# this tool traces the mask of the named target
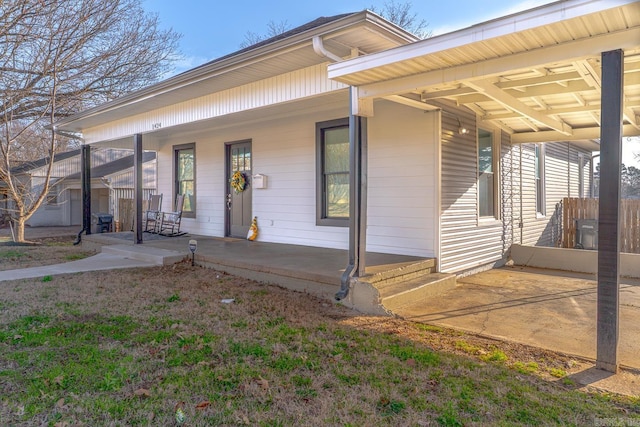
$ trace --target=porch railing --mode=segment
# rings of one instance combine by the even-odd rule
[[[589,198],[564,198],[562,202],[562,247],[567,248],[574,248],[576,245],[576,219],[598,219],[599,203],[599,199]],[[621,252],[632,253],[640,253],[640,200],[632,199],[623,199],[621,202],[621,215],[620,234]]]

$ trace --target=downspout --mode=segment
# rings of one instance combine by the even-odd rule
[[[68,133],[57,129],[55,125],[52,127],[54,134],[56,134],[70,139],[74,139],[80,141],[82,145],[81,158],[81,186],[84,190],[85,186],[84,180],[90,179],[90,175],[85,177],[86,174],[84,164],[85,160],[85,142],[84,138],[76,134]],[[77,234],[76,240],[73,243],[73,245],[77,245],[81,243],[81,236],[83,232],[90,234],[89,225],[85,219],[84,210],[84,196],[83,198],[83,227]],[[90,157],[90,153],[88,156]],[[90,183],[89,186],[90,189]]]
[[[320,36],[314,36],[312,39],[313,48],[316,54],[322,57],[329,59],[333,62],[338,62],[344,59],[326,49]]]
[[[82,233],[91,234],[91,170],[91,147],[83,143],[81,153],[81,181],[83,208],[83,229],[77,234],[77,239],[74,243],[74,245],[78,245],[81,241],[81,237]]]
[[[366,174],[367,142],[366,130],[367,124],[366,119],[351,113],[349,118],[350,160],[350,204],[349,227],[349,263],[342,276],[340,289],[335,295],[335,299],[339,301],[347,297],[352,281],[357,277],[364,275],[365,265],[366,237],[366,215],[367,185]]]
[[[524,226],[523,209],[523,169],[522,156],[523,154],[522,145],[519,145],[519,216],[520,216],[518,225],[520,233],[520,245],[523,245],[523,230]]]
[[[349,257],[348,264],[341,278],[341,285],[339,290],[335,295],[335,299],[339,301],[347,297],[350,286],[355,276],[359,275],[361,267],[360,257],[364,255],[361,245],[363,223],[361,216],[361,193],[362,175],[361,171],[362,163],[362,118],[353,114],[350,107],[349,124],[349,150],[350,176],[349,180],[350,188],[349,227]],[[312,42],[315,53],[334,62],[340,62],[342,58],[326,49],[321,36],[313,36]],[[350,106],[353,105],[353,91],[350,89]]]

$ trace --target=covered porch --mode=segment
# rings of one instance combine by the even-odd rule
[[[119,253],[129,258],[136,258],[158,264],[169,264],[183,259],[190,260],[189,240],[197,240],[197,246],[194,259],[196,265],[265,283],[275,284],[290,289],[309,293],[331,301],[340,287],[340,280],[345,268],[346,250],[264,242],[241,239],[196,235],[191,234],[177,237],[168,237],[143,233],[144,245],[134,245],[134,231],[86,235],[82,240],[82,246],[104,252]],[[351,292],[348,298],[341,302],[364,313],[377,314],[388,314],[388,310],[409,300],[422,299],[435,292],[442,292],[455,287],[455,276],[435,273],[437,260],[429,258],[368,252],[366,271],[358,280],[357,292]],[[416,286],[418,280],[423,286]]]

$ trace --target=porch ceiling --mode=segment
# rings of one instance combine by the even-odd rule
[[[481,120],[491,122],[510,134],[514,143],[568,140],[583,140],[599,138],[601,87],[600,53],[604,51],[622,49],[625,53],[624,100],[624,135],[640,135],[640,1],[562,1],[384,52],[331,65],[328,70],[330,78],[358,87],[360,99],[371,99],[402,95],[428,105],[432,100],[447,99],[472,109]]]
[[[349,91],[345,89],[322,96],[320,103],[317,97],[260,108],[248,110],[237,113],[225,115],[210,119],[197,121],[151,131],[143,134],[143,150],[160,150],[166,143],[175,143],[176,138],[195,138],[203,134],[210,135],[223,129],[238,127],[243,128],[250,124],[265,123],[275,120],[286,118],[293,119],[297,116],[324,111],[344,110],[344,117],[348,116]],[[129,149],[133,148],[133,139],[131,135],[121,138],[106,140],[90,144],[95,148],[122,148]],[[253,136],[248,134],[248,138]]]

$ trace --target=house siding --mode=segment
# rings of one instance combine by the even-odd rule
[[[589,173],[589,166],[591,153],[568,142],[554,142],[544,144],[545,214],[541,215],[536,213],[535,162],[535,144],[522,144],[521,149],[522,154],[523,196],[523,235],[522,244],[537,246],[557,246],[560,237],[561,220],[562,216],[560,203],[564,197],[579,197],[579,155],[583,154],[585,164],[584,185],[586,190],[591,187],[591,179]]]
[[[375,116],[369,120],[368,193],[368,218],[367,249],[371,251],[435,257],[438,212],[437,205],[438,188],[436,184],[438,157],[436,149],[439,138],[439,113],[423,111],[385,101],[378,101],[375,106]]]
[[[477,123],[475,114],[467,109],[441,103],[441,107],[448,112],[442,114],[442,134],[441,139],[442,161],[441,184],[441,249],[439,263],[441,271],[459,273],[485,265],[492,265],[505,259],[512,244],[517,243],[528,245],[555,246],[561,234],[561,201],[563,197],[577,196],[579,192],[579,155],[584,156],[583,176],[585,192],[592,185],[588,171],[590,167],[590,152],[567,142],[545,143],[544,179],[545,185],[545,216],[536,213],[535,144],[511,144],[509,134],[493,129],[495,138],[500,138],[499,187],[500,219],[495,221],[478,218],[477,156],[476,133],[478,127],[491,129],[489,125]],[[457,132],[460,124],[473,131],[462,135]]]
[[[95,167],[114,161],[132,154],[132,150],[122,149],[97,149],[93,148],[91,152],[91,167]],[[51,176],[54,178],[60,178],[81,172],[81,156],[77,155],[69,158],[58,161],[54,159],[54,164],[52,168]],[[31,176],[46,176],[47,170],[47,166],[43,166],[30,171]]]
[[[441,148],[442,154],[441,177],[441,249],[439,263],[441,272],[459,272],[501,259],[504,253],[505,239],[502,221],[478,219],[477,163],[476,126],[475,112],[464,108],[454,108],[448,104],[444,106],[447,112],[442,114]],[[499,173],[503,173],[504,152],[501,148]],[[460,124],[472,131],[466,134],[458,134]],[[498,138],[502,142],[501,132],[494,130],[494,138]],[[501,193],[497,194],[503,206],[504,198]]]
[[[196,142],[196,218],[183,218],[183,229],[196,234],[225,236],[225,192],[224,169],[225,143],[243,140],[252,140],[252,173],[267,175],[268,189],[252,189],[253,215],[258,216],[259,239],[263,241],[343,249],[348,249],[348,227],[316,226],[316,158],[315,123],[348,117],[348,106],[345,102],[341,108],[330,111],[301,114],[292,117],[243,124],[232,128],[216,128],[186,136],[175,135],[163,141],[158,156],[158,192],[163,194],[163,209],[168,208],[172,195],[172,146]],[[367,247],[369,251],[434,257],[436,229],[436,172],[437,113],[429,113],[384,101],[376,103],[376,115],[368,120],[368,177],[369,181]]]
[[[83,132],[85,140],[90,143],[127,137],[134,134],[150,132],[158,126],[164,128],[219,117],[226,115],[316,96],[335,91],[347,89],[347,85],[327,79],[326,64],[321,64],[315,66],[293,71],[288,73],[193,99],[141,114],[136,115],[101,126],[88,129]]]

